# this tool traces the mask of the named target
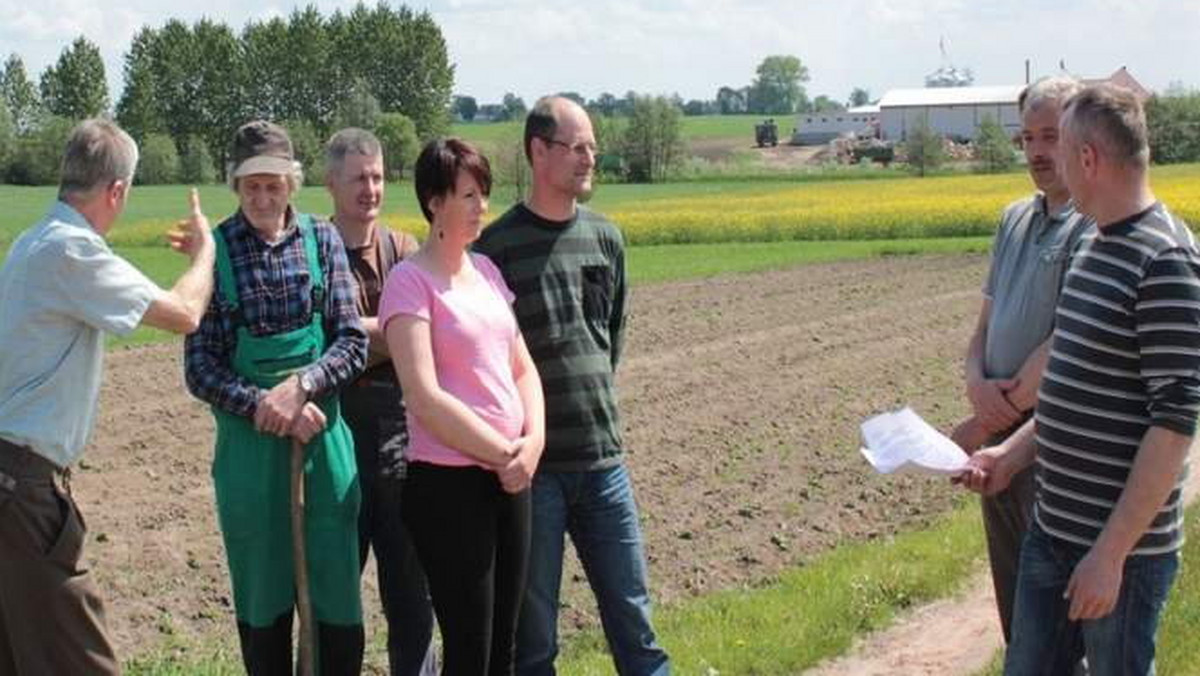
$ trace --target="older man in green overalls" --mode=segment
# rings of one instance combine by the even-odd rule
[[[275,124],[259,121],[245,124],[235,135],[231,183],[239,198],[239,210],[216,229],[216,291],[199,330],[186,343],[186,377],[191,393],[211,404],[218,428],[213,473],[220,524],[227,552],[244,662],[249,674],[285,674],[291,672],[291,625],[296,596],[289,517],[289,469],[291,438],[305,442],[305,529],[311,594],[317,627],[317,665],[321,674],[359,674],[363,647],[356,521],[360,495],[352,438],[338,410],[337,390],[362,372],[368,343],[356,310],[354,284],[336,228],[295,211],[288,202],[301,181],[286,132]]]

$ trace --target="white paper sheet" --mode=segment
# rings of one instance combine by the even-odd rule
[[[860,451],[878,472],[886,474],[901,471],[912,471],[924,473],[953,475],[962,472],[965,468],[968,456],[958,445],[935,429],[909,408],[905,407],[897,411],[880,414],[865,421],[861,426],[865,446]]]

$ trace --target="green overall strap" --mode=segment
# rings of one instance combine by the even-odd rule
[[[323,313],[326,290],[325,281],[318,254],[318,245],[315,233],[315,222],[310,214],[298,214],[297,219],[303,240],[312,288],[311,298],[312,304],[312,323],[323,330]]]
[[[235,316],[239,314],[239,303],[235,277],[223,228],[217,228],[214,238],[215,246],[217,278],[221,295],[225,303],[230,306]]]

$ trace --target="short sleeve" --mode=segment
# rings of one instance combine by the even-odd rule
[[[414,263],[406,261],[395,266],[388,275],[380,299],[378,321],[381,329],[386,330],[387,323],[397,315],[411,315],[429,321],[431,317],[433,294],[427,279]]]
[[[163,296],[164,291],[130,263],[116,254],[102,241],[85,238],[72,238],[65,243],[56,265],[58,286],[73,309],[74,315],[87,324],[112,334],[125,335],[135,329],[152,303]]]
[[[504,299],[508,305],[512,305],[515,299],[515,295],[505,281],[501,272],[492,260],[487,256],[483,254],[471,254],[476,268]]]
[[[984,297],[988,299],[992,299],[997,285],[998,263],[1003,259],[1004,251],[1008,238],[1012,216],[1013,206],[1010,205],[1004,212],[994,237],[991,252],[991,263],[983,286],[981,290]]]

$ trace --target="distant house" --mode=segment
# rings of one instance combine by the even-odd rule
[[[490,122],[507,119],[507,111],[502,104],[483,104],[479,106],[474,119],[475,122]]]
[[[891,90],[879,101],[881,137],[886,140],[904,141],[909,133],[923,120],[933,132],[958,140],[973,140],[982,121],[989,117],[1001,125],[1006,132],[1013,135],[1020,130],[1020,119],[1016,103],[1025,85],[1003,86],[947,87]]]
[[[1118,86],[1124,87],[1134,93],[1139,99],[1143,103],[1151,97],[1152,93],[1144,87],[1129,73],[1124,65],[1106,78],[1090,79],[1084,79],[1082,80],[1085,85],[1090,85],[1108,82]]]
[[[868,135],[873,137],[877,135],[879,124],[880,109],[878,105],[866,105],[835,112],[811,113],[802,113],[796,116],[796,125],[792,141],[795,145],[817,145],[827,143],[841,135],[852,132],[861,136]]]

